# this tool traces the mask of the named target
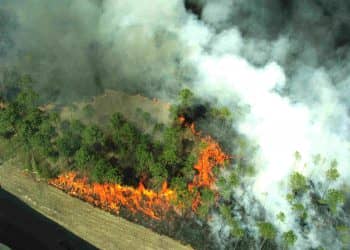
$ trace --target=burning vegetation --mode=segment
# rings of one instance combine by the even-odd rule
[[[151,218],[157,220],[161,219],[171,207],[171,201],[177,198],[173,190],[168,189],[166,181],[163,184],[161,190],[157,192],[149,189],[146,189],[142,183],[136,188],[109,183],[89,183],[87,177],[78,177],[76,173],[72,172],[68,172],[59,176],[55,179],[49,180],[49,184],[50,184],[70,194],[101,208],[114,213],[119,214],[121,206],[126,208],[133,213],[139,212],[150,217]]]
[[[88,177],[78,177],[77,173],[73,172],[68,172],[57,177],[57,178],[49,180],[50,184],[72,195],[80,198],[94,205],[111,212],[118,214],[122,206],[126,208],[133,213],[141,213],[153,219],[158,220],[164,217],[169,210],[180,211],[180,207],[173,206],[177,199],[176,191],[168,188],[167,182],[163,182],[162,187],[158,192],[150,189],[145,188],[144,184],[140,182],[137,188],[110,183],[89,183]],[[188,184],[189,191],[193,193],[200,188],[206,187],[212,190],[215,185],[215,176],[213,172],[213,168],[219,165],[223,165],[229,157],[221,149],[218,143],[214,141],[210,136],[200,139],[204,146],[200,151],[197,163],[193,166],[197,173],[194,177],[192,183]],[[196,191],[192,204],[193,211],[196,211],[201,202],[200,192]],[[194,128],[193,122],[189,127],[197,136],[199,135]],[[185,123],[184,117],[179,117],[180,123]]]
[[[223,153],[219,145],[215,140],[196,131],[194,123],[195,118],[187,112],[193,104],[193,95],[189,90],[185,90],[180,93],[180,104],[173,107],[174,122],[169,126],[155,123],[152,133],[147,133],[128,121],[125,117],[118,113],[111,116],[108,129],[103,129],[96,125],[82,122],[78,120],[61,120],[60,115],[52,110],[42,110],[43,103],[39,103],[39,97],[32,89],[23,87],[17,94],[10,96],[4,93],[3,98],[5,105],[0,114],[1,125],[0,130],[0,135],[9,142],[16,142],[24,146],[20,148],[25,168],[36,172],[43,177],[49,179],[49,183],[69,193],[104,209],[118,213],[122,206],[134,213],[141,213],[153,219],[160,220],[170,209],[180,214],[192,209],[195,213],[199,207],[204,204],[202,197],[203,192],[211,193],[215,191],[215,175],[213,170],[216,166],[223,165],[229,157]],[[150,123],[154,121],[147,117],[142,113],[140,119],[145,119]],[[29,83],[31,78],[25,76]],[[94,114],[89,113],[89,117]]]
[[[100,126],[74,119],[74,112],[71,120],[65,120],[52,109],[43,109],[37,95],[30,87],[21,87],[19,92],[11,96],[3,94],[4,106],[0,111],[0,134],[9,149],[9,153],[14,152],[22,160],[24,168],[36,173],[42,178],[47,179],[49,184],[69,194],[112,213],[122,215],[158,230],[160,224],[167,228],[172,224],[180,228],[184,225],[190,225],[190,230],[194,235],[204,229],[190,223],[195,218],[200,218],[204,223],[211,210],[217,203],[219,194],[216,188],[216,168],[224,165],[231,158],[224,153],[218,142],[209,136],[195,130],[196,117],[189,112],[193,104],[190,100],[192,93],[187,90],[180,95],[180,104],[172,106],[170,110],[174,122],[169,125],[156,123],[150,114],[140,113],[140,119],[144,119],[148,127],[153,124],[153,130],[142,130],[119,113],[111,115],[108,125]],[[177,231],[173,228],[162,232],[170,235]],[[86,118],[94,116],[93,108]],[[202,242],[209,241],[203,234]],[[175,235],[182,240],[187,241],[185,237]],[[201,244],[196,242],[190,239],[191,244]]]

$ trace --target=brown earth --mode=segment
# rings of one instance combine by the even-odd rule
[[[146,132],[149,132],[155,123],[161,123],[167,125],[172,121],[169,116],[170,110],[170,104],[158,99],[152,99],[139,95],[130,95],[123,92],[112,90],[106,90],[103,95],[96,96],[90,101],[74,103],[70,106],[63,107],[60,113],[62,120],[68,120],[75,119],[80,120],[86,124],[93,123],[105,128],[112,114],[119,112],[131,122],[136,124],[138,128]],[[94,111],[92,115],[86,115],[83,108],[90,104]],[[142,116],[138,111],[139,109],[150,114],[150,121],[145,121]]]
[[[165,236],[160,235],[148,229],[119,217],[110,214],[92,206],[78,199],[71,197],[59,190],[47,185],[47,183],[34,180],[33,176],[17,167],[15,161],[9,161],[0,166],[0,182],[3,189],[14,195],[31,207],[40,213],[64,227],[79,237],[100,249],[147,249],[151,250],[162,249],[191,249],[191,247],[182,245],[178,242]]]

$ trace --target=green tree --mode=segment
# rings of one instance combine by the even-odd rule
[[[188,106],[190,105],[192,100],[193,100],[194,95],[192,91],[190,89],[186,88],[184,89],[182,89],[179,93],[179,97],[181,105],[182,106]]]
[[[17,133],[24,143],[26,144],[30,141],[32,136],[39,131],[39,128],[43,120],[43,116],[41,111],[37,109],[31,109],[17,124]]]
[[[337,162],[335,159],[333,162],[332,160],[331,167],[327,170],[326,175],[327,179],[330,181],[336,181],[339,177],[340,175],[337,169]]]
[[[307,212],[304,206],[302,205],[304,204],[299,203],[295,203],[293,204],[292,205],[292,210],[293,210],[299,215],[301,219],[306,219],[307,217]]]
[[[203,219],[207,218],[208,215],[211,207],[215,204],[215,197],[214,192],[207,188],[205,188],[200,190],[200,194],[201,200],[200,205],[196,211],[198,215],[201,219]]]
[[[236,243],[234,249],[236,249],[237,245],[238,242],[244,237],[245,233],[244,229],[240,226],[239,222],[232,216],[229,206],[225,205],[221,205],[219,208],[220,213],[224,220],[230,227],[231,231],[230,232],[232,236],[236,239]]]
[[[350,227],[345,225],[339,225],[341,226],[337,226],[337,228],[336,228],[341,241],[345,250],[346,249],[350,246]]]
[[[232,187],[236,187],[240,184],[240,180],[239,175],[235,172],[237,171],[233,171],[230,175],[229,178],[229,182]]]
[[[119,147],[120,148],[124,147],[126,149],[131,153],[134,146],[136,142],[136,138],[138,137],[138,134],[136,130],[131,124],[126,123],[121,126],[121,127],[114,130],[113,133],[113,138],[115,142]]]
[[[295,243],[297,239],[297,237],[293,231],[291,229],[290,231],[284,232],[282,235],[283,242],[286,247],[292,247]]]
[[[79,136],[81,136],[83,132],[85,129],[85,125],[79,120],[72,120],[69,125],[68,128],[69,131],[73,134]]]
[[[344,204],[345,200],[345,196],[344,192],[336,189],[329,189],[326,194],[324,199],[320,201],[322,202],[320,203],[326,204],[328,205],[332,213],[335,214],[337,213],[337,209]]]
[[[281,212],[277,215],[277,219],[282,222],[286,221],[285,220],[285,214],[282,212]]]
[[[104,135],[102,131],[98,126],[94,125],[89,125],[83,130],[82,137],[82,143],[85,145],[89,146],[93,146],[97,144],[101,145],[103,142]]]
[[[214,119],[225,120],[226,120],[230,119],[232,115],[230,111],[227,107],[224,107],[220,108],[211,108],[210,112]]]
[[[68,132],[58,137],[57,141],[56,142],[58,150],[61,155],[65,157],[70,157],[74,155],[76,151],[80,148],[81,144],[81,138],[71,132]]]
[[[151,165],[154,169],[156,165],[154,163],[153,156],[149,150],[148,149],[146,144],[142,143],[143,144],[139,144],[136,146],[135,155],[136,162],[135,169],[138,175],[139,176],[140,176],[148,172],[149,172]],[[153,174],[156,174],[153,176],[157,176],[155,170],[153,170]]]
[[[265,222],[260,222],[262,223],[258,223],[258,227],[260,235],[263,240],[260,245],[260,249],[262,249],[263,245],[265,244],[266,240],[274,240],[276,236],[277,232],[275,228],[271,223]]]
[[[91,172],[91,176],[90,176],[92,181],[101,183],[105,182],[116,183],[120,183],[121,179],[118,170],[110,164],[107,160],[103,159],[101,159],[96,162]]]
[[[171,180],[171,188],[176,191],[177,197],[176,203],[184,206],[184,210],[191,207],[193,198],[194,198],[194,191],[192,194],[188,189],[188,185],[184,177],[173,177]]]
[[[93,160],[93,156],[89,149],[85,146],[83,146],[75,153],[74,160],[78,168],[82,169],[86,169],[89,162]]]
[[[14,126],[17,119],[17,115],[11,108],[7,108],[3,110],[0,110],[0,135],[5,138],[10,138],[15,132],[15,126]]]
[[[182,175],[188,182],[193,180],[194,174],[195,176],[195,171],[193,167],[197,160],[197,157],[193,154],[189,154],[188,156],[182,164],[181,170],[180,171]]]
[[[31,137],[31,141],[30,142],[34,150],[36,150],[41,154],[45,156],[53,156],[53,154],[55,150],[52,141],[57,135],[55,127],[51,125],[50,121],[46,118],[40,125],[37,133]]]
[[[290,181],[289,181],[291,189],[295,192],[302,191],[304,191],[307,187],[307,182],[305,177],[299,173],[298,172],[294,172],[290,177]]]
[[[119,128],[126,123],[125,119],[121,113],[114,113],[111,117],[110,119],[110,123],[113,129],[115,129]]]
[[[38,106],[39,97],[37,93],[35,92],[30,88],[23,88],[16,97],[16,98],[13,104],[14,104],[18,112],[18,113],[23,114],[27,113],[29,111],[37,108]]]
[[[161,162],[172,170],[171,172],[174,172],[175,168],[179,162],[180,160],[180,154],[179,150],[181,145],[180,142],[180,137],[178,129],[174,128],[167,128],[164,133],[163,138],[164,136],[164,142],[163,150],[160,156]]]

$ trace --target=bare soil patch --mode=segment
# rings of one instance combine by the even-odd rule
[[[92,206],[78,199],[69,196],[63,192],[48,185],[45,182],[35,181],[30,174],[21,170],[14,161],[9,161],[0,166],[0,182],[3,189],[13,194],[34,209],[62,226],[83,239],[100,249],[148,249],[152,250],[159,249],[192,249],[188,246],[185,246],[174,240],[165,236],[160,235],[142,226],[130,222],[122,218],[110,214]]]

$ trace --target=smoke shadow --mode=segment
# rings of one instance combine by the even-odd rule
[[[58,250],[73,250],[78,249],[95,250],[97,248],[62,227],[36,211],[8,192],[0,188],[0,242],[16,250],[34,249],[39,250],[43,249]]]

